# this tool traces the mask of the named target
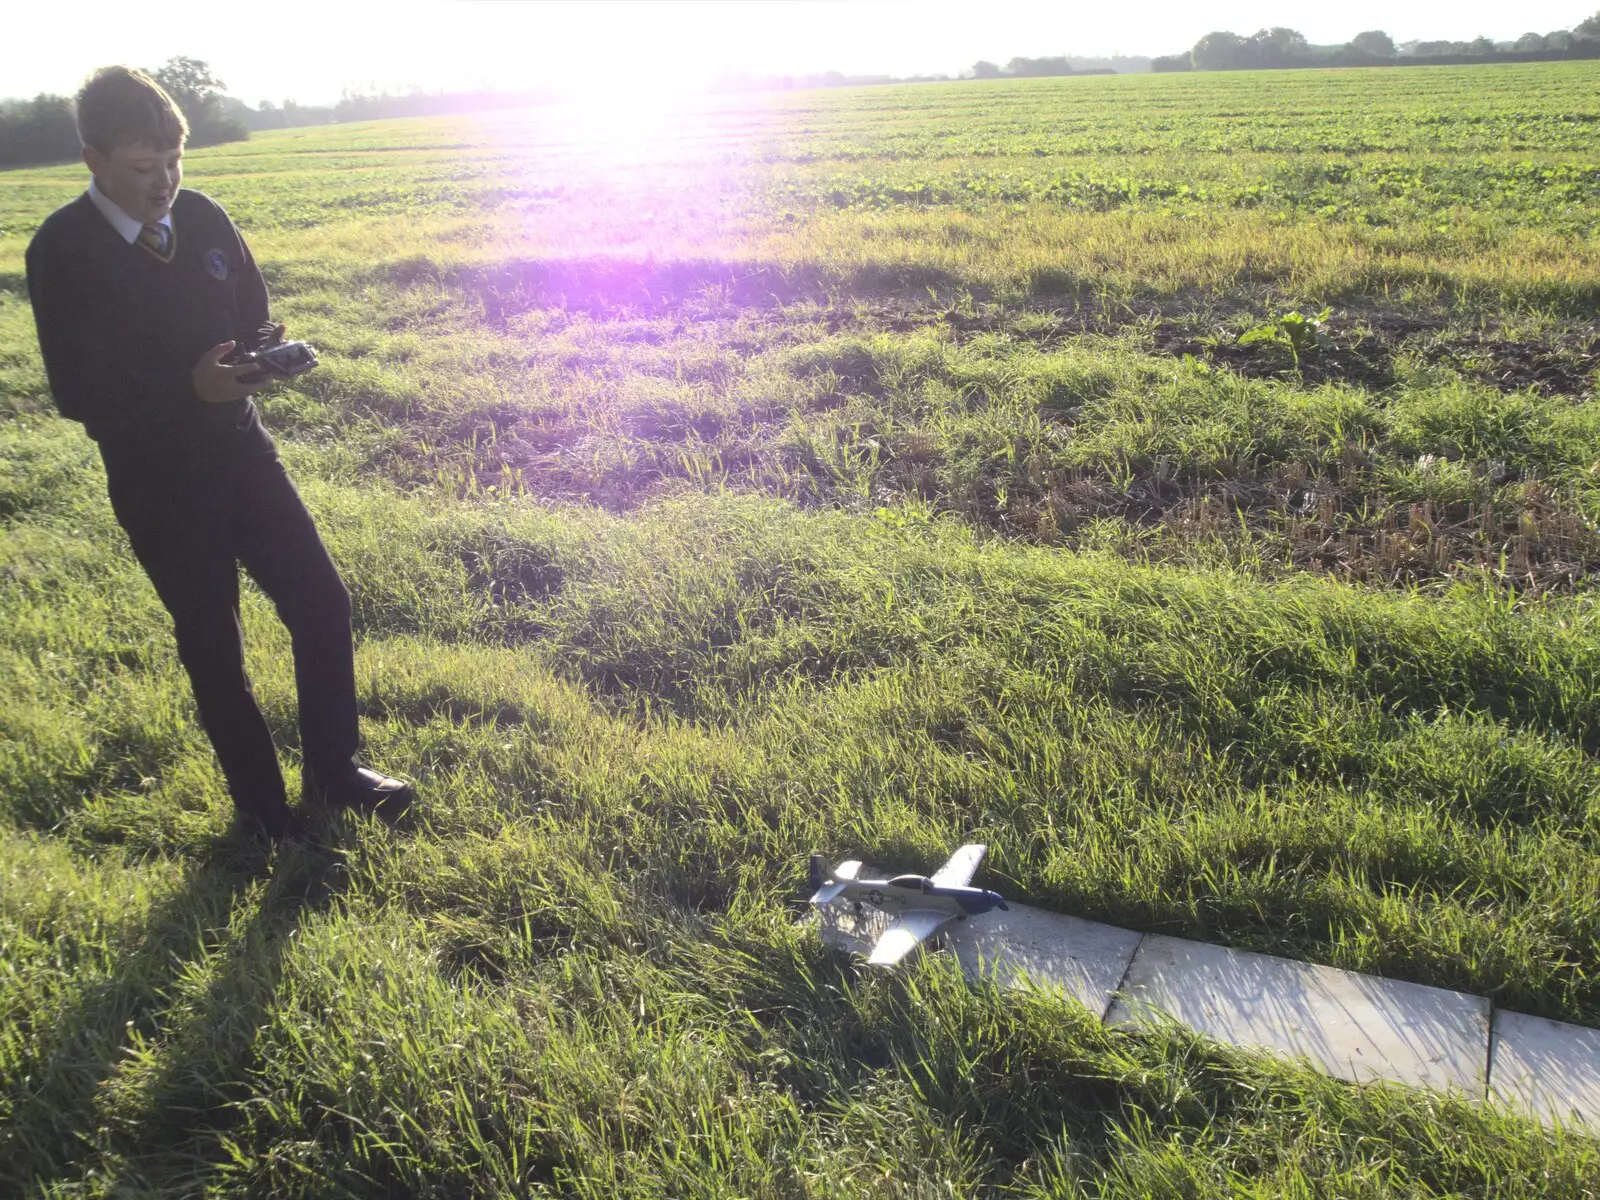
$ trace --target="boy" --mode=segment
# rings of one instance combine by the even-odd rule
[[[178,652],[239,814],[272,838],[306,835],[288,803],[274,747],[244,669],[237,572],[240,562],[272,600],[292,636],[307,799],[326,805],[405,804],[411,786],[356,764],[357,720],[349,596],[250,399],[265,383],[248,381],[256,367],[226,361],[237,344],[270,327],[266,287],[246,244],[221,207],[197,191],[179,189],[186,120],[165,91],[142,71],[112,66],[96,72],[77,96],[77,124],[92,181],[87,192],[46,219],[26,251],[27,282],[52,394],[62,415],[82,422],[103,456],[113,511],[174,623]]]

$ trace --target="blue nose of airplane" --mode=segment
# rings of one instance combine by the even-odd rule
[[[1003,911],[1009,911],[1009,907],[1001,896],[996,892],[992,891],[988,891],[985,896],[997,907]]]

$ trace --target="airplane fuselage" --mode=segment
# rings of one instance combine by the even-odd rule
[[[962,918],[987,912],[996,907],[1005,907],[1005,903],[998,893],[968,886],[937,885],[925,876],[903,875],[887,880],[853,880],[845,882],[838,898],[852,903],[867,904],[893,915],[909,910],[939,910],[949,912],[952,918]]]
[[[983,844],[967,844],[959,848],[933,877],[907,873],[884,879],[859,879],[860,861],[841,862],[833,871],[831,881],[823,855],[815,853],[810,856],[809,881],[813,892],[809,903],[823,908],[841,901],[856,906],[858,917],[863,904],[883,911],[892,920],[877,936],[867,961],[870,966],[893,967],[948,923],[999,908],[1005,911],[1007,904],[998,893],[968,886],[987,849]]]

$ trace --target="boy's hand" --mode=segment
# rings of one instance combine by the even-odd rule
[[[203,401],[209,403],[227,403],[247,398],[262,388],[264,381],[244,382],[238,376],[261,370],[257,364],[247,363],[235,365],[226,364],[220,361],[234,350],[236,342],[229,341],[215,346],[205,353],[190,372],[196,392]]]

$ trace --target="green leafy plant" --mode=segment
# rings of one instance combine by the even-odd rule
[[[1298,371],[1302,356],[1318,351],[1332,349],[1334,342],[1324,329],[1331,314],[1331,308],[1325,308],[1313,318],[1297,311],[1287,313],[1257,325],[1239,336],[1237,345],[1266,344],[1287,349]]]

